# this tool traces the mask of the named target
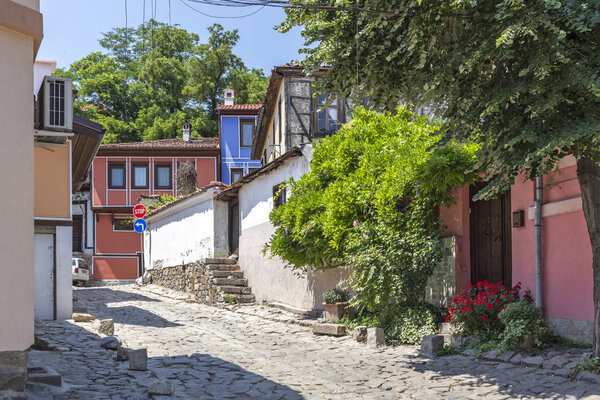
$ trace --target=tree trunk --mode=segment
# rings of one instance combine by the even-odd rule
[[[600,166],[590,158],[582,158],[577,160],[577,174],[582,196],[583,209],[587,224],[592,248],[593,256],[592,264],[593,272],[594,306],[595,313],[593,353],[594,357],[600,357]]]

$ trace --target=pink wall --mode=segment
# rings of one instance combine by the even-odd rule
[[[545,217],[542,221],[542,240],[544,308],[548,317],[593,321],[594,317],[593,300],[592,251],[583,210],[569,212]],[[528,209],[534,205],[534,182],[520,179],[511,189],[511,205],[513,211],[525,210],[525,227],[512,228],[513,282],[521,282],[524,289],[530,289],[535,297],[534,223],[528,216]],[[544,177],[544,205],[579,196],[579,185],[576,178],[576,166],[569,166],[561,169],[559,173],[553,173]]]
[[[109,214],[97,214],[97,219],[95,227],[96,240],[95,241],[95,254],[103,254],[107,255],[116,254],[134,254],[142,250],[141,234],[134,231],[113,231],[113,215]],[[132,218],[132,215],[122,214],[113,214],[117,218]]]
[[[93,265],[94,279],[136,279],[138,276],[138,257],[109,257],[95,256],[93,260]]]

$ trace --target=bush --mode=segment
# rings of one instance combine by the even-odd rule
[[[519,291],[521,287],[519,282],[512,288],[506,288],[501,282],[493,283],[484,282],[479,282],[475,285],[469,284],[468,288],[461,292],[453,299],[452,303],[448,308],[448,316],[445,322],[459,323],[463,325],[463,334],[470,336],[480,336],[484,340],[494,339],[503,330],[504,326],[499,319],[498,315],[506,306],[519,300]],[[527,292],[524,299],[531,302],[531,298]]]
[[[438,312],[437,308],[429,303],[407,303],[401,304],[385,313],[382,319],[382,326],[386,334],[386,338],[392,341],[396,340],[405,344],[419,344],[425,336],[437,333]]]
[[[505,350],[510,350],[518,348],[525,340],[530,339],[535,347],[542,347],[548,342],[549,336],[549,331],[540,311],[531,301],[525,299],[507,305],[498,315],[500,322],[505,326],[499,336],[500,342],[500,349]]]
[[[340,289],[337,288],[333,289],[328,289],[323,292],[323,297],[326,304],[344,303],[349,301],[349,297],[347,292]]]

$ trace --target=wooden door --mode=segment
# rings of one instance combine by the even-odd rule
[[[471,241],[471,277],[474,284],[480,281],[496,282],[501,281],[507,286],[511,286],[511,254],[510,191],[491,200],[471,201],[470,205]],[[483,185],[473,185],[470,191],[471,200]]]
[[[228,230],[229,254],[238,254],[240,228],[239,230],[240,223],[240,219],[239,202],[237,198],[229,202],[228,220]]]
[[[82,246],[83,240],[82,241],[83,235],[83,220],[82,215],[73,215],[73,228],[72,233],[73,237],[72,250],[74,252],[82,252],[83,250]]]

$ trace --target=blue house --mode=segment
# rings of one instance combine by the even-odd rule
[[[251,156],[252,144],[255,134],[258,116],[262,108],[262,104],[235,104],[235,91],[229,87],[224,92],[225,104],[217,108],[221,149],[221,179],[222,183],[230,185],[240,179],[245,175],[262,166],[260,160],[252,160]]]

